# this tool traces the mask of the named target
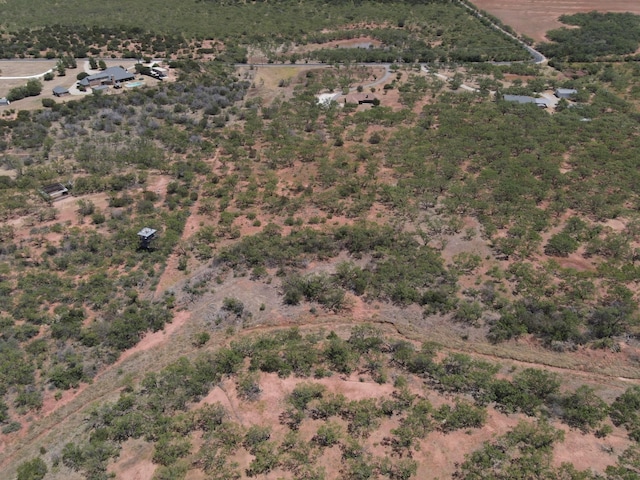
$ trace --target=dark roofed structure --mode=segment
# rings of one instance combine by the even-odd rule
[[[92,87],[98,85],[114,85],[135,79],[135,75],[131,73],[121,66],[116,66],[114,67],[110,67],[101,72],[86,77],[79,81],[79,85],[86,87]]]
[[[362,93],[353,93],[345,96],[345,103],[358,104],[358,105],[365,104],[375,104],[380,103],[376,96],[372,94]]]
[[[44,186],[40,189],[40,193],[48,200],[55,200],[69,195],[69,191],[63,184],[59,183],[56,183]]]
[[[59,97],[69,95],[70,93],[68,89],[62,86],[55,86],[52,91],[55,96]]]

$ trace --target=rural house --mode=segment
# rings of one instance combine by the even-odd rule
[[[101,72],[86,77],[79,81],[79,86],[92,87],[102,85],[116,85],[128,81],[135,80],[135,75],[131,73],[121,66],[117,66],[115,67],[110,67]]]

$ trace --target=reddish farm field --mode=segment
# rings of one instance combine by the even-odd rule
[[[563,25],[558,19],[561,15],[592,11],[611,12],[628,12],[640,14],[640,3],[636,0],[496,0],[474,0],[473,2],[478,8],[486,11],[501,19],[505,24],[509,25],[518,32],[526,35],[537,41],[546,41],[545,35],[547,31],[558,28]]]

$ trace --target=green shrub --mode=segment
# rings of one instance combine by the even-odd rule
[[[248,429],[246,433],[243,441],[243,445],[250,453],[254,454],[259,445],[269,440],[271,433],[271,427],[267,426],[263,426],[253,425]]]
[[[595,394],[593,388],[583,385],[574,392],[562,398],[560,404],[563,409],[561,416],[562,420],[571,427],[578,428],[584,432],[597,428],[600,423],[605,419],[609,412],[609,407],[602,399]]]
[[[2,433],[6,435],[20,430],[22,428],[22,424],[21,423],[16,421],[12,421],[2,427]]]
[[[487,413],[484,408],[478,407],[464,401],[457,401],[453,408],[448,405],[444,405],[433,413],[434,420],[438,423],[438,428],[444,432],[449,432],[460,429],[467,428],[479,428],[483,426],[487,417]]]
[[[17,473],[17,480],[40,480],[44,478],[48,471],[46,464],[41,458],[35,458],[30,461],[24,462],[18,466]]]
[[[192,344],[198,348],[204,346],[210,339],[210,334],[207,332],[198,332],[194,337]]]
[[[245,308],[243,302],[235,298],[229,297],[224,297],[222,309],[226,311],[230,312],[234,314],[238,317],[242,316]]]
[[[332,422],[328,422],[320,426],[311,441],[319,446],[324,447],[330,447],[338,443],[340,439],[341,435],[341,429],[340,425]]]
[[[250,477],[267,474],[279,465],[279,458],[274,444],[270,442],[263,442],[258,445],[254,451],[255,458],[251,462],[248,469],[246,470],[246,474]]]
[[[613,422],[617,426],[624,426],[629,433],[629,436],[636,441],[640,441],[640,387],[636,386],[631,386],[621,395],[615,399],[610,408],[610,416]]]
[[[547,255],[552,256],[567,257],[571,253],[575,252],[579,246],[579,243],[567,233],[561,232],[552,236],[545,247],[544,250]]]
[[[191,446],[190,441],[186,438],[178,438],[171,435],[163,435],[155,444],[155,449],[153,457],[153,462],[166,466],[174,464],[178,459],[185,456],[189,453]]]
[[[299,383],[294,389],[288,397],[288,402],[294,407],[300,411],[306,410],[307,406],[312,400],[321,398],[325,390],[323,385],[311,383]]]

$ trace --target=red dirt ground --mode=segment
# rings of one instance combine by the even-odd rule
[[[454,474],[456,464],[464,461],[464,455],[480,447],[484,442],[493,440],[513,428],[520,421],[531,421],[522,415],[506,415],[489,408],[487,422],[482,429],[463,430],[446,434],[434,431],[421,441],[420,451],[413,454],[419,465],[417,479],[449,478]],[[286,397],[297,385],[305,380],[290,377],[283,379],[274,374],[260,374],[261,396],[255,403],[239,400],[233,381],[225,381],[211,391],[209,395],[200,401],[198,406],[219,402],[230,414],[232,421],[239,422],[245,427],[256,425],[271,425],[273,438],[280,438],[287,430],[278,420],[279,413],[286,409]],[[565,441],[555,446],[554,464],[559,465],[563,462],[571,462],[578,468],[601,472],[609,465],[614,464],[616,458],[630,443],[624,431],[616,428],[612,434],[603,440],[559,424],[554,424],[565,432]],[[392,384],[379,385],[355,374],[348,377],[338,376],[311,381],[324,385],[328,392],[341,393],[351,400],[390,396],[393,390]],[[388,436],[391,429],[397,427],[397,419],[384,420],[379,429],[364,441],[368,451],[375,455],[383,455],[382,438]],[[319,463],[327,469],[327,479],[339,478],[335,462],[340,463],[340,456],[337,452],[327,451]],[[299,434],[308,442],[322,422],[306,419],[301,426]],[[435,408],[451,401],[446,397],[429,390],[425,395]],[[245,468],[252,459],[244,452],[233,458]],[[425,394],[423,385],[412,383],[410,388],[413,394]],[[283,471],[275,470],[264,477],[270,479],[282,478]],[[345,427],[341,420],[332,419],[338,423]]]
[[[520,33],[528,36],[537,41],[546,41],[545,33],[552,29],[560,28],[563,24],[558,19],[561,15],[592,11],[611,12],[628,12],[640,14],[640,3],[636,0],[552,0],[474,0],[473,2],[479,9],[487,11],[497,17]]]

